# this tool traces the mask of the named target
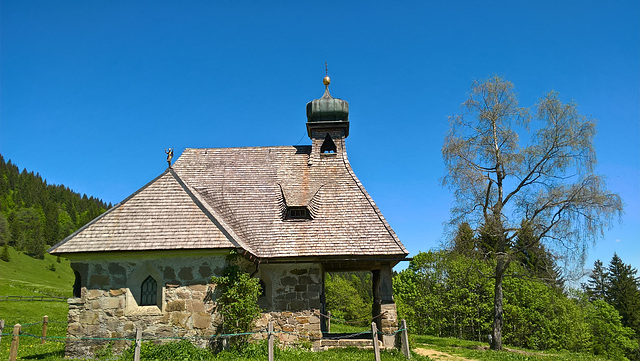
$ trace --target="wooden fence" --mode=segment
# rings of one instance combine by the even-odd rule
[[[16,323],[13,328],[11,345],[10,348],[9,361],[16,361],[18,354],[20,335],[22,326]],[[401,333],[401,350],[407,359],[411,358],[408,342],[408,336],[405,319],[401,320],[401,328],[395,333]],[[275,335],[280,332],[274,330],[273,325],[273,321],[269,321],[267,330],[268,350],[268,361],[274,361],[274,345]],[[380,349],[378,337],[378,331],[375,322],[371,322],[371,328],[372,342],[375,361],[380,361]],[[134,361],[140,361],[140,352],[142,341],[142,329],[136,329],[136,333],[134,355]],[[48,316],[43,316],[42,327],[41,344],[45,344],[47,337],[47,328],[49,321]],[[5,320],[0,320],[0,341],[4,330],[5,324]],[[75,338],[64,338],[72,340]]]

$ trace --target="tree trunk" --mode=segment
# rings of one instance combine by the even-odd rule
[[[503,256],[498,256],[495,271],[494,306],[494,315],[492,332],[491,349],[497,351],[502,350],[502,337],[503,315],[503,286],[502,288],[503,277],[507,264]]]

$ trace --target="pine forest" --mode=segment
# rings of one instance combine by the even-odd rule
[[[91,196],[81,195],[62,185],[51,185],[38,173],[24,169],[20,170],[18,166],[0,155],[0,245],[4,248],[0,256],[7,257],[6,246],[12,246],[17,250],[37,259],[42,259],[47,248],[63,239],[111,207],[111,205]]]

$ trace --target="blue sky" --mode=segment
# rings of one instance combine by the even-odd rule
[[[284,1],[280,2],[236,1],[57,1],[1,0],[0,9],[0,153],[18,165],[38,172],[51,183],[60,183],[115,204],[162,172],[166,166],[164,148],[175,147],[177,157],[185,147],[224,147],[310,144],[305,128],[305,104],[323,94],[324,61],[328,61],[332,95],[349,101],[351,129],[346,148],[353,168],[411,254],[436,247],[444,240],[443,223],[448,219],[452,196],[439,184],[444,172],[441,150],[450,115],[458,113],[473,80],[497,74],[513,82],[522,106],[533,106],[542,95],[554,89],[563,101],[575,100],[581,113],[599,120],[595,142],[599,163],[596,172],[607,176],[609,189],[620,194],[625,204],[625,216],[590,251],[587,267],[598,258],[607,264],[614,252],[640,269],[640,3],[636,1],[510,1],[384,2],[372,1],[334,2]]]

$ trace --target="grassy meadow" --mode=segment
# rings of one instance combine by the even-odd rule
[[[505,345],[504,351],[496,352],[488,349],[488,343],[483,343],[452,338],[442,338],[433,336],[411,335],[410,338],[412,348],[426,348],[431,350],[435,350],[466,359],[485,361],[532,361],[536,360],[555,361],[602,361],[607,359],[591,355],[568,352],[563,350],[559,351],[540,351],[515,348]]]
[[[45,253],[43,260],[34,259],[9,247],[10,262],[0,261],[0,296],[54,296],[71,297],[74,276],[67,260],[61,258],[58,264],[58,258]],[[5,320],[4,334],[12,334],[13,327],[17,322],[25,326],[21,329],[23,334],[41,335],[43,318],[46,314],[49,319],[47,335],[62,337],[66,335],[67,303],[63,301],[0,301],[0,318]],[[26,336],[20,338],[19,357],[25,359],[54,360],[62,359],[64,355],[64,344],[57,342],[48,342],[43,345],[40,344],[40,339]],[[8,359],[11,337],[5,335],[0,342],[0,359],[4,360]]]

